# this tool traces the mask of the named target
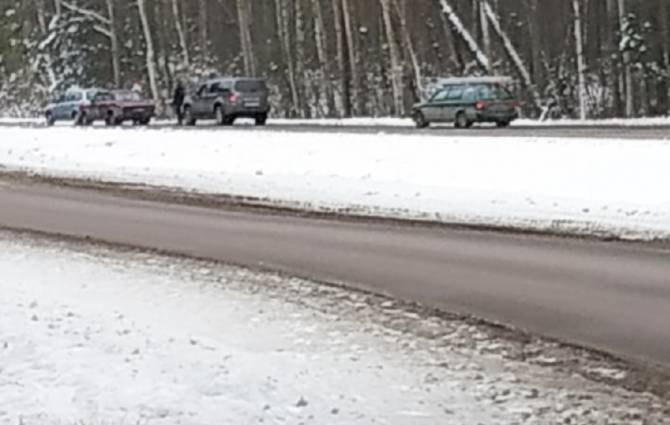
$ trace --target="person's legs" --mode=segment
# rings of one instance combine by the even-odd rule
[[[182,105],[175,105],[174,107],[177,118],[178,125],[183,125],[183,109]]]

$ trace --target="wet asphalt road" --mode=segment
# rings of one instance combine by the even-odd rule
[[[128,199],[101,192],[33,184],[21,184],[0,180],[0,226],[116,242],[249,266],[281,270],[295,275],[364,288],[453,312],[465,313],[519,327],[532,332],[594,347],[626,356],[670,365],[670,251],[650,246],[439,228],[412,227],[395,224],[361,223],[231,211]]]
[[[220,127],[211,122],[203,121],[195,127],[178,127],[172,124],[159,122],[149,126],[147,130],[180,129],[186,131],[192,131],[215,130],[225,132],[236,132],[257,131],[265,129],[281,132],[309,132],[365,134],[410,135],[421,135],[439,137],[471,136],[476,137],[541,137],[576,138],[662,139],[670,140],[670,126],[651,127],[647,126],[550,126],[514,126],[504,129],[499,129],[488,126],[474,127],[466,130],[456,129],[448,125],[434,126],[427,129],[419,130],[409,126],[404,127],[396,126],[351,126],[300,124],[268,123],[267,127],[256,127],[246,124],[238,124],[233,127]],[[0,123],[0,127],[39,128],[50,130],[44,124],[34,123],[17,124],[13,123]],[[104,125],[98,124],[92,128],[105,129]],[[127,124],[123,129],[130,129],[137,128]],[[63,123],[58,126],[67,126],[70,124]]]

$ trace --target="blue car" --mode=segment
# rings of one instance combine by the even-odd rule
[[[89,125],[95,117],[88,116],[87,111],[96,95],[101,90],[95,89],[89,89],[75,88],[67,91],[62,95],[57,98],[45,108],[45,116],[47,125],[51,126],[58,121],[72,121],[77,125]]]

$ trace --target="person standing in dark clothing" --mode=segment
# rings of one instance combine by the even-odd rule
[[[178,125],[182,125],[184,116],[183,106],[185,101],[186,91],[184,85],[182,81],[177,81],[177,83],[174,91],[173,100],[172,104],[178,121]]]

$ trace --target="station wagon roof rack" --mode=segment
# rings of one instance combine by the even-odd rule
[[[513,78],[505,76],[476,76],[474,77],[456,77],[436,78],[434,83],[444,86],[444,85],[463,84],[510,84],[514,82]]]

